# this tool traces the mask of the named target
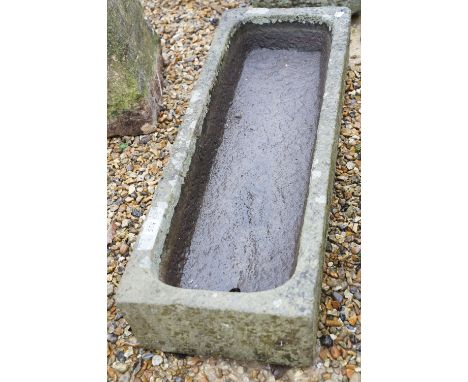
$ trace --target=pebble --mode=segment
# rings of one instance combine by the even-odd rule
[[[360,301],[361,299],[361,295],[360,291],[357,287],[353,286],[352,286],[349,288],[351,293],[353,294],[354,298],[355,298]]]
[[[107,341],[113,344],[115,344],[118,338],[115,334],[111,333],[108,333],[107,336]]]
[[[347,166],[348,170],[350,170],[354,169],[355,165],[355,163],[350,161],[346,163],[346,168]]]
[[[334,359],[336,359],[340,356],[340,352],[336,346],[332,346],[329,350],[331,355]]]
[[[152,359],[152,365],[154,366],[158,366],[162,364],[163,362],[163,357],[159,355],[154,355]]]
[[[141,212],[137,209],[133,209],[131,215],[138,218],[139,217],[141,216]]]
[[[143,354],[142,357],[143,360],[147,360],[152,359],[154,355],[150,352]]]
[[[325,321],[325,325],[331,327],[339,327],[343,326],[343,323],[338,319],[336,318],[332,318],[334,319],[328,319]]]
[[[114,369],[120,373],[125,373],[128,369],[128,365],[124,363],[120,362],[114,362],[113,366],[112,364],[113,369]]]
[[[288,367],[280,366],[276,365],[272,365],[271,368],[272,375],[273,375],[275,379],[279,379],[283,377],[284,375],[289,369]]]
[[[352,313],[354,314],[348,318],[348,322],[352,325],[354,325],[352,326],[356,325],[356,323],[358,319],[359,318],[355,315],[357,314]]]
[[[351,300],[353,298],[353,294],[347,289],[346,291],[345,289],[344,295],[346,299]]]
[[[321,337],[320,336],[320,341],[321,345],[327,347],[331,347],[333,345],[333,341],[330,335],[325,335]]]
[[[119,249],[119,253],[122,255],[124,255],[128,253],[129,246],[127,244],[123,243],[122,243]]]
[[[322,347],[320,350],[319,355],[320,359],[325,362],[329,358],[330,354],[328,348],[326,347]]]
[[[331,293],[333,294],[332,295],[335,300],[340,303],[343,301],[343,296],[339,293],[335,291]]]
[[[119,377],[118,382],[130,382],[131,375],[130,373],[126,373],[120,376]]]
[[[359,245],[355,245],[351,247],[351,253],[355,255],[359,254],[361,251],[361,246]]]
[[[359,290],[354,293],[354,297],[356,300],[361,301],[361,294]]]
[[[144,135],[139,137],[139,141],[141,144],[145,144],[149,142],[151,140],[151,136],[149,135]]]
[[[118,351],[116,354],[116,359],[121,362],[122,362],[122,363],[126,361],[126,358],[123,351]]]

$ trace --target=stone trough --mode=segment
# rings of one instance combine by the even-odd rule
[[[320,297],[322,265],[340,124],[343,83],[347,60],[350,12],[346,7],[263,9],[238,9],[225,12],[214,37],[210,51],[192,97],[163,176],[117,292],[117,304],[124,312],[139,342],[147,348],[187,354],[219,355],[231,358],[260,361],[291,366],[305,366],[311,364],[316,346],[317,315]]]

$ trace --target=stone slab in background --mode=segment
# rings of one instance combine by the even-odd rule
[[[154,130],[160,108],[159,101],[162,94],[162,59],[159,38],[149,27],[144,18],[143,8],[138,0],[107,0],[107,136],[148,134]]]
[[[361,6],[361,0],[252,0],[252,6],[257,7],[275,8],[302,7],[310,7],[333,6],[342,6],[350,8],[353,14],[360,12]]]
[[[360,14],[353,17],[352,19],[350,37],[349,60],[349,64],[352,69],[354,69],[361,64],[361,16]]]
[[[150,209],[117,291],[116,302],[125,314],[134,334],[143,346],[164,351],[189,354],[220,355],[230,358],[250,360],[254,359],[269,363],[296,366],[310,366],[316,349],[316,335],[321,285],[322,263],[325,247],[330,200],[332,191],[341,115],[349,39],[350,12],[348,8],[325,7],[319,8],[263,9],[257,8],[232,10],[225,13],[217,30],[201,75],[193,91],[191,101],[173,147],[170,161],[165,168],[163,178],[159,184]],[[181,192],[210,103],[210,97],[233,35],[244,23],[264,24],[293,23],[325,24],[331,32],[331,44],[311,171],[306,176],[310,177],[309,191],[305,205],[304,219],[298,240],[297,263],[291,278],[279,287],[259,292],[234,293],[173,287],[160,280],[160,268],[162,251]]]

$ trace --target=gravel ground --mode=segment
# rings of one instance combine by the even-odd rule
[[[361,85],[359,47],[351,54],[351,66],[347,73],[346,92],[332,205],[322,288],[321,310],[318,337],[318,355],[309,369],[275,367],[254,362],[239,362],[225,359],[166,354],[141,348],[126,321],[114,304],[114,294],[126,265],[128,257],[152,200],[152,196],[161,176],[187,105],[193,85],[198,77],[210,45],[214,30],[224,9],[245,5],[238,1],[168,1],[144,1],[145,13],[160,36],[163,48],[165,85],[163,103],[157,131],[148,136],[112,138],[108,140],[107,156],[108,164],[108,266],[107,270],[108,360],[108,381],[158,382],[167,381],[185,382],[242,381],[347,381],[356,382],[360,380],[360,347],[361,340],[360,309],[361,305],[360,258],[360,123]]]

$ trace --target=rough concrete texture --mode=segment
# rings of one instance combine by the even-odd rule
[[[107,136],[148,134],[153,131],[152,125],[157,121],[157,117],[160,109],[159,100],[162,94],[162,59],[159,39],[144,20],[143,9],[139,0],[107,0],[107,7]]]
[[[346,7],[350,8],[353,14],[361,11],[361,0],[252,0],[252,6],[257,7],[275,8],[302,7],[314,7],[333,6],[337,6]]]
[[[214,354],[237,359],[254,359],[265,362],[295,366],[310,365],[315,350],[316,332],[323,254],[333,180],[340,120],[344,77],[348,54],[350,12],[348,8],[325,7],[319,8],[261,9],[240,9],[226,12],[218,28],[200,78],[193,92],[190,104],[174,145],[170,161],[164,171],[164,176],[156,192],[152,207],[144,224],[117,293],[116,302],[124,312],[136,336],[144,347],[189,354]],[[279,287],[259,292],[235,293],[181,288],[170,286],[159,279],[161,256],[181,190],[192,160],[210,103],[210,97],[234,34],[242,25],[251,24],[295,23],[318,24],[327,26],[332,36],[323,97],[316,138],[303,221],[298,240],[296,267],[291,278]]]

